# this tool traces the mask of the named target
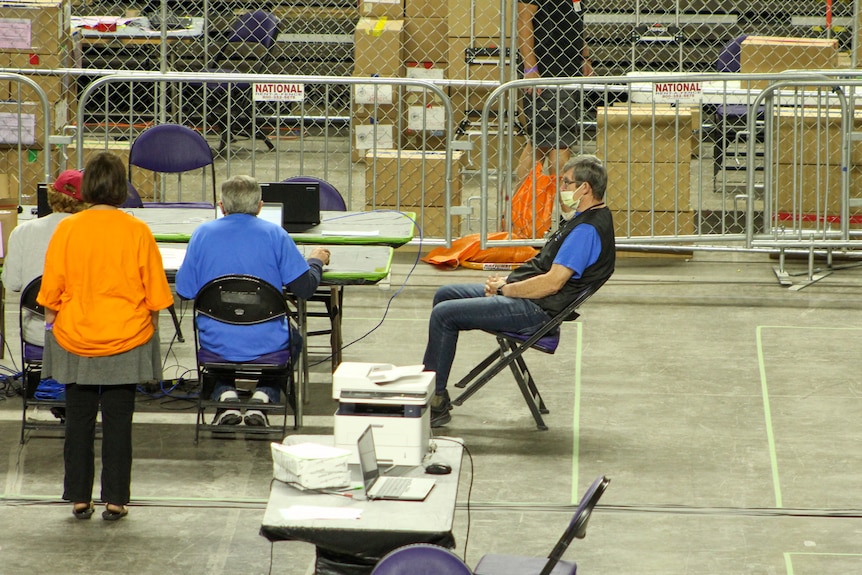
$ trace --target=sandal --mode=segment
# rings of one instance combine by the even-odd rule
[[[103,520],[110,521],[116,521],[128,515],[128,510],[126,506],[114,506],[113,510],[111,504],[107,504],[105,509],[102,513]]]
[[[81,520],[85,520],[90,519],[94,512],[94,505],[92,501],[88,503],[75,503],[73,507],[73,516],[77,519]]]

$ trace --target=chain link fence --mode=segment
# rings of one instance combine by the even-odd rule
[[[480,140],[487,135],[489,179],[496,200],[485,224],[496,230],[521,179],[547,147],[532,124],[544,107],[520,91],[495,103],[489,132],[482,135],[477,123],[489,92],[499,83],[521,77],[524,70],[537,66],[540,78],[571,64],[600,78],[648,72],[686,73],[728,70],[763,72],[784,69],[850,66],[857,8],[847,0],[802,1],[620,0],[565,2],[570,11],[544,21],[537,62],[525,52],[524,14],[553,3],[536,0],[534,6],[499,0],[374,0],[230,1],[209,0],[130,2],[92,0],[57,1],[57,9],[43,3],[39,11],[3,8],[0,19],[31,19],[36,34],[30,49],[1,49],[0,67],[37,78],[52,103],[54,134],[83,129],[86,142],[123,151],[142,129],[169,120],[198,128],[219,152],[220,174],[230,174],[236,161],[259,163],[260,178],[284,178],[304,172],[334,181],[354,209],[381,207],[427,211],[426,236],[444,236],[447,217],[455,236],[479,230]],[[630,91],[592,87],[561,106],[544,106],[555,118],[549,125],[572,125],[571,152],[608,154],[616,149],[607,137],[618,132],[631,140],[630,125],[649,115],[652,134],[690,148],[691,163],[676,163],[672,174],[663,167],[668,157],[657,153],[658,164],[636,160],[642,149],[622,150],[605,158],[622,186],[650,177],[650,188],[703,198],[707,188],[719,204],[721,215],[705,217],[702,205],[689,206],[694,224],[650,225],[650,235],[664,235],[691,228],[720,234],[735,229],[733,201],[745,181],[745,137],[739,114],[721,104],[680,107],[671,102],[654,111],[652,102],[633,102]],[[309,81],[302,83],[297,97],[255,97],[255,83],[198,82],[127,84],[94,95],[77,118],[77,96],[92,80],[110,70],[157,71],[190,73],[223,72],[289,75],[423,78],[443,88],[453,107],[455,129],[447,134],[439,94],[420,87],[368,87]],[[440,181],[439,154],[454,141],[452,195],[447,199]],[[61,21],[65,5],[79,30],[67,42],[41,38]],[[765,36],[797,39],[782,46],[784,57],[776,60],[774,47],[750,39]],[[657,205],[643,205],[634,220],[656,221]],[[76,162],[75,153],[61,147],[55,167]],[[563,158],[547,157],[546,168],[553,173]],[[569,50],[546,50],[541,44],[570,44]],[[33,100],[25,93],[8,94],[9,99]],[[747,35],[751,48],[746,52],[741,38]]]

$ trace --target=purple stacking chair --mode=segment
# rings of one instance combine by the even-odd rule
[[[548,430],[541,414],[549,413],[536,384],[523,356],[527,350],[532,349],[548,354],[554,354],[559,344],[561,324],[565,321],[572,321],[579,317],[577,309],[603,285],[604,281],[587,287],[562,311],[551,319],[534,333],[527,334],[487,331],[497,339],[497,348],[455,385],[456,388],[465,388],[451,403],[455,406],[459,406],[507,367],[510,368],[539,430]]]
[[[207,180],[206,168],[209,167],[212,196],[212,205],[207,207],[213,208],[217,204],[216,179],[213,153],[206,140],[199,132],[182,125],[166,123],[151,127],[141,133],[132,143],[129,156],[129,181],[131,181],[131,171],[134,166],[157,173],[179,174],[200,169]]]
[[[41,286],[41,275],[31,281],[21,292],[19,315],[19,326],[21,341],[22,361],[23,401],[21,434],[20,443],[25,443],[25,434],[27,430],[64,429],[61,418],[59,422],[51,421],[28,421],[27,416],[28,408],[36,406],[49,408],[53,411],[57,408],[63,409],[66,405],[63,399],[38,399],[36,392],[41,380],[41,374],[43,351],[43,347],[26,339],[24,329],[24,320],[25,314],[32,314],[43,317],[45,312],[44,307],[38,304],[36,299]]]
[[[547,558],[511,555],[493,554],[487,554],[481,558],[474,571],[474,575],[576,575],[577,567],[575,562],[563,560],[562,557],[574,538],[583,539],[586,534],[586,529],[593,510],[610,483],[610,479],[603,476],[597,478],[583,496],[571,521]]]
[[[404,546],[393,550],[381,559],[374,568],[370,575],[472,575],[471,570],[462,560],[451,551],[443,547],[429,544],[414,544]]]
[[[202,347],[200,343],[198,321],[204,316],[218,322],[234,325],[252,325],[269,321],[290,321],[290,312],[283,291],[256,277],[245,275],[228,275],[213,279],[202,287],[194,300],[193,317],[197,366],[200,383],[194,441],[197,445],[201,430],[225,431],[226,427],[207,424],[205,418],[208,407],[214,410],[225,405],[211,399],[214,385],[212,378],[214,374],[225,375],[236,378],[255,380],[265,375],[278,377],[283,400],[281,403],[254,403],[249,401],[231,402],[230,407],[237,409],[255,409],[284,416],[283,426],[278,427],[230,426],[229,432],[252,434],[273,434],[281,439],[287,435],[288,406],[294,414],[294,429],[297,425],[294,368],[294,360],[301,347],[297,331],[291,322],[291,343],[288,349],[271,353],[251,361],[239,362],[228,360]]]

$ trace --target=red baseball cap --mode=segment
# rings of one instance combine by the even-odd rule
[[[79,201],[83,201],[83,197],[81,192],[81,188],[83,173],[78,170],[64,170],[59,176],[53,185],[54,190],[69,196]]]

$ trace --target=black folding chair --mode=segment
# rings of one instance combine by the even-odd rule
[[[195,444],[197,444],[200,431],[204,430],[250,434],[276,434],[282,438],[287,434],[288,406],[294,413],[294,428],[297,428],[296,413],[294,359],[299,349],[291,323],[291,344],[289,349],[267,354],[255,360],[240,362],[230,361],[200,346],[198,322],[201,315],[232,325],[252,325],[270,321],[290,320],[288,304],[282,291],[256,277],[244,275],[229,275],[214,279],[201,288],[194,301],[194,323],[195,347],[199,377],[201,384],[195,430]],[[279,404],[244,401],[230,402],[230,409],[253,409],[284,416],[282,427],[226,426],[216,426],[205,422],[206,408],[225,408],[225,403],[211,399],[214,386],[213,376],[222,376],[254,380],[272,376],[277,377],[284,402]]]
[[[52,409],[65,408],[65,401],[61,399],[43,398],[36,397],[41,378],[43,346],[27,340],[24,329],[24,321],[25,315],[30,314],[40,317],[44,317],[44,307],[38,304],[36,299],[40,289],[42,277],[40,276],[31,281],[21,292],[19,316],[19,326],[21,342],[22,362],[23,395],[22,406],[22,421],[20,443],[25,443],[25,431],[30,430],[64,430],[63,420],[44,421],[28,420],[27,416],[28,408],[37,406]]]
[[[600,475],[592,484],[582,498],[574,515],[567,528],[557,542],[547,558],[511,555],[489,554],[482,557],[474,570],[474,575],[576,575],[577,567],[575,562],[562,560],[562,556],[575,538],[582,539],[586,536],[586,530],[591,514],[610,482],[609,478]]]
[[[554,354],[559,344],[561,324],[565,321],[571,321],[580,317],[576,310],[603,285],[604,281],[587,287],[562,311],[532,334],[521,334],[509,332],[487,332],[496,337],[498,348],[490,354],[463,378],[455,384],[456,388],[466,389],[450,403],[459,406],[508,366],[511,370],[539,430],[548,430],[541,415],[549,413],[523,357],[525,351],[533,349],[549,354]]]

